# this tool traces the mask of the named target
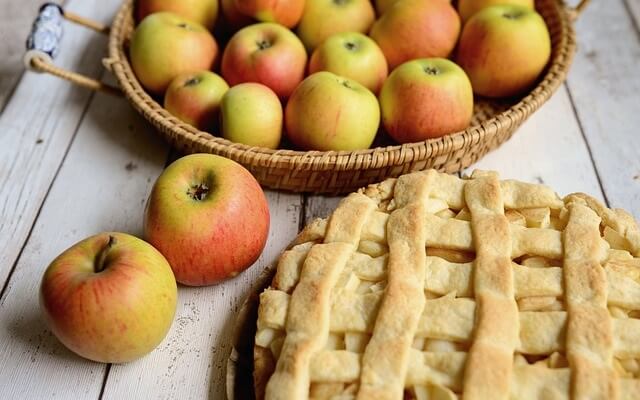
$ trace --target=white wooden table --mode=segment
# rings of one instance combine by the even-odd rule
[[[109,229],[141,235],[143,205],[151,186],[168,159],[170,150],[123,98],[91,93],[53,77],[22,71],[20,62],[25,38],[40,0],[2,0],[0,10],[0,399],[101,398],[224,399],[224,375],[234,317],[252,283],[265,265],[270,264],[308,219],[329,213],[339,199],[267,191],[273,221],[266,250],[254,266],[236,278],[217,286],[201,288],[180,287],[177,313],[172,329],[160,346],[148,356],[126,365],[106,365],[83,360],[64,348],[46,328],[39,314],[38,291],[41,275],[50,261],[63,250],[83,237]],[[577,23],[579,49],[566,84],[505,144],[473,167],[498,170],[503,177],[548,183],[562,195],[577,191],[589,192],[613,207],[623,207],[640,219],[640,0],[593,1]],[[106,38],[68,23],[58,65],[93,76],[102,74],[100,60],[106,49]],[[116,11],[119,0],[70,0],[65,3],[68,10],[108,23]]]

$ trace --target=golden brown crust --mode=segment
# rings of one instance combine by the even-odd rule
[[[315,399],[423,398],[466,399],[521,398],[525,399],[640,398],[640,230],[631,216],[622,210],[611,210],[585,194],[574,194],[561,199],[547,187],[514,181],[499,181],[494,173],[476,172],[469,180],[425,170],[373,185],[345,199],[329,220],[316,220],[306,228],[282,256],[271,288],[261,296],[255,351],[256,389],[260,397],[260,384],[269,380],[273,391],[267,398],[305,398],[310,395]],[[320,258],[330,264],[332,280],[305,284],[303,276],[311,250],[325,242],[349,246],[343,250],[332,249]],[[275,360],[282,365],[279,373],[273,373]],[[293,297],[306,299],[296,306]]]

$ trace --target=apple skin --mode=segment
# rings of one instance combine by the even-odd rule
[[[524,6],[533,10],[534,8],[534,0],[458,0],[458,11],[464,24],[471,16],[482,9],[495,5],[513,4],[520,5]]]
[[[221,108],[221,124],[223,137],[231,141],[248,145],[276,149],[281,141],[283,122],[283,110],[278,96],[267,86],[257,83],[244,83],[235,86],[228,91],[222,99]]]
[[[446,0],[399,0],[373,24],[370,33],[371,38],[380,46],[388,62],[390,70],[405,62],[413,59],[429,57],[448,57],[455,47],[460,30],[460,19],[452,5]]]
[[[301,18],[305,5],[305,0],[233,0],[237,10],[246,15],[254,18],[259,21],[277,23],[286,27],[291,28],[297,25]]]
[[[488,7],[473,15],[465,25],[460,41],[456,60],[469,76],[475,94],[494,98],[520,95],[532,87],[548,62],[551,54],[551,44],[548,30],[541,16],[536,12],[526,7],[511,5]]]
[[[131,40],[129,53],[133,71],[144,87],[154,94],[162,94],[173,79],[183,73],[211,69],[215,61],[218,48],[215,40],[208,30],[202,26],[170,12],[161,12],[147,16],[137,27]]]
[[[287,135],[297,147],[307,150],[352,150],[365,149],[370,147],[376,135],[380,120],[380,109],[375,95],[365,87],[357,82],[325,71],[312,74],[306,78],[296,89],[287,103],[285,111],[285,120]]]
[[[185,122],[201,130],[205,131],[214,132],[217,124],[219,113],[221,100],[223,96],[229,88],[228,84],[218,75],[210,71],[198,71],[200,72],[182,74],[177,76],[171,83],[167,89],[164,99],[164,107],[173,115]]]
[[[364,33],[368,32],[375,19],[375,13],[372,5],[369,0],[307,0],[305,4],[305,8],[300,22],[296,29],[298,35],[307,49],[310,52],[318,46],[326,39],[334,34],[344,32],[359,32]]]
[[[256,82],[264,84],[270,88],[281,98],[287,98],[304,77],[307,60],[307,55],[303,44],[291,31],[280,25],[273,23],[258,23],[244,28],[234,34],[228,43],[223,54],[221,69],[222,75],[231,86],[246,82]]]
[[[390,8],[396,3],[400,0],[375,0],[375,7],[378,14],[378,15],[382,15]]]
[[[374,93],[378,93],[388,74],[387,62],[382,52],[376,43],[364,34],[352,32],[334,34],[324,41],[312,54],[309,65],[309,74],[321,71],[328,71],[340,76],[359,82]]]
[[[150,14],[165,11],[172,12],[197,23],[212,31],[218,15],[218,0],[138,0],[136,3],[136,11],[137,21],[140,21]]]
[[[220,0],[220,4],[224,21],[229,28],[234,32],[245,26],[252,24],[255,21],[250,17],[241,13],[235,6],[235,0]]]
[[[468,127],[473,113],[473,95],[471,85],[468,78],[462,69],[454,63],[446,59],[434,58],[414,60],[404,63],[393,71],[385,82],[379,95],[383,125],[391,137],[400,143],[417,142],[462,130]]]
[[[58,339],[70,350],[87,359],[107,363],[121,363],[136,359],[152,351],[166,336],[175,315],[177,296],[177,288],[175,278],[167,261],[156,249],[142,240],[124,233],[110,232],[99,234],[78,242],[58,256],[45,271],[40,288],[40,302],[45,321]]]
[[[251,173],[239,164],[224,157],[208,154],[193,154],[178,159],[165,169],[154,184],[145,209],[144,230],[146,239],[167,258],[178,282],[190,286],[201,286],[213,284],[236,275],[253,264],[260,255],[266,243],[270,221],[268,204],[260,186]]]

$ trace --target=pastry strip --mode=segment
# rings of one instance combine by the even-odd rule
[[[612,321],[607,306],[607,283],[605,271],[601,264],[606,255],[602,250],[600,232],[599,228],[601,220],[593,210],[581,204],[573,202],[568,204],[569,218],[564,234],[564,267],[565,300],[567,307],[568,317],[566,337],[567,358],[571,367],[571,391],[573,399],[618,399],[618,380],[612,367],[613,355],[613,334]]]
[[[473,237],[476,248],[476,259],[474,263],[474,289],[476,297],[476,320],[474,341],[469,351],[465,370],[464,393],[465,400],[484,399],[505,399],[509,397],[512,374],[514,349],[518,346],[519,330],[518,308],[514,296],[510,232],[508,220],[504,215],[504,206],[497,174],[483,174],[479,177],[475,174],[465,187],[465,195],[472,218]]]
[[[424,290],[425,258],[425,244],[424,213],[422,204],[414,203],[393,212],[388,220],[387,231],[390,252],[388,264],[388,285],[378,313],[372,337],[364,351],[360,381],[360,386],[357,399],[364,400],[372,399],[391,400],[402,398],[409,360],[411,346],[425,302]]]

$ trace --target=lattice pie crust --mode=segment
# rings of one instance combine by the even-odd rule
[[[546,186],[507,180],[500,182],[496,173],[476,171],[468,180],[427,170],[383,182],[347,196],[327,220],[314,220],[280,258],[272,286],[261,294],[255,346],[255,380],[257,397],[271,399],[559,399],[640,399],[640,230],[631,216],[622,210],[607,208],[585,194],[574,194],[561,199]]]

